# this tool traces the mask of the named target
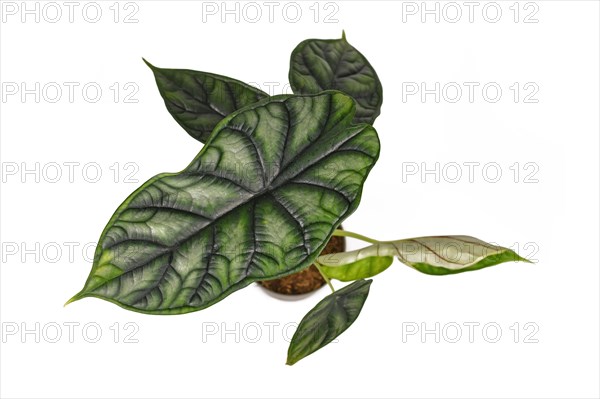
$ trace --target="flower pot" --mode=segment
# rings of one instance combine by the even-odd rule
[[[321,287],[326,283],[320,273],[314,265],[311,266],[299,272],[280,278],[272,280],[261,281],[258,283],[268,290],[281,294],[288,295],[296,295],[305,294],[316,290]],[[331,253],[344,252],[346,247],[345,237],[336,236],[332,236],[321,254],[327,254]],[[339,229],[342,229],[340,225]]]

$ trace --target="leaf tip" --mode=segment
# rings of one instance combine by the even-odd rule
[[[142,59],[147,66],[152,70],[156,69],[152,64],[143,57],[142,58]]]
[[[342,33],[342,40],[347,42],[346,37],[345,30],[343,30]]]
[[[517,261],[524,262],[532,264],[534,264],[536,263],[526,258],[520,257],[522,256],[516,255],[518,256]]]
[[[75,295],[67,301],[66,300],[65,304],[62,306],[65,307],[71,303],[76,301],[84,297],[80,294],[82,293],[79,293]]]
[[[291,366],[295,364],[300,359],[295,359],[291,358],[288,354],[288,356],[286,360],[286,366]]]
[[[514,261],[517,262],[523,262],[533,264],[535,264],[536,263],[532,261],[519,255],[516,251],[512,251],[511,249],[512,254],[514,257]]]

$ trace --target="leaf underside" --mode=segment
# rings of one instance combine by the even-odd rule
[[[352,325],[358,316],[367,298],[372,280],[358,280],[334,292],[326,297],[307,313],[300,323],[290,343],[286,364],[292,365],[330,343]]]
[[[320,271],[330,278],[346,282],[371,277],[376,275],[386,270],[393,262],[393,256],[369,256],[369,257],[358,259],[349,263],[341,265],[333,266],[320,265]],[[319,259],[326,258],[331,255],[334,255],[334,264],[337,254],[319,256]]]
[[[294,93],[305,94],[314,94],[328,89],[338,90],[348,94],[357,101],[357,111],[355,117],[355,122],[372,124],[380,113],[380,109],[383,101],[382,85],[374,69],[369,62],[361,53],[348,43],[344,35],[341,39],[327,40],[311,39],[301,42],[292,53],[290,63],[289,80]]]
[[[424,237],[393,241],[384,241],[358,250],[341,253],[319,256],[318,261],[333,279],[336,273],[343,276],[346,270],[353,270],[361,264],[372,264],[378,259],[385,259],[384,264],[392,257],[396,257],[403,263],[421,272],[432,275],[445,275],[477,270],[503,263],[513,261],[522,261],[529,262],[510,249],[490,244],[473,237],[456,235],[458,236],[442,236]],[[374,275],[369,273],[370,268],[363,268],[359,278],[365,278]],[[376,274],[382,271],[374,267]]]
[[[156,67],[144,60],[153,72],[160,93],[170,114],[190,135],[202,143],[206,142],[216,125],[228,115],[235,111],[268,97],[268,94],[240,81],[220,75],[198,71],[182,69],[164,69]]]
[[[367,125],[351,125],[355,110],[354,101],[345,94],[331,91],[311,96],[278,96],[247,107],[225,118],[216,128],[210,139],[189,166],[180,173],[159,175],[149,180],[125,200],[112,217],[100,238],[90,275],[83,289],[71,301],[86,297],[98,297],[115,303],[127,309],[151,314],[179,314],[203,309],[255,281],[276,278],[299,271],[310,265],[325,246],[334,229],[358,207],[363,184],[379,153],[379,141],[374,129]]]

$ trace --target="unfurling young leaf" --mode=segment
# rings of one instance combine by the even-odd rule
[[[391,241],[382,241],[361,249],[347,252],[326,255],[318,257],[318,262],[325,274],[332,278],[344,277],[343,281],[351,280],[351,277],[364,278],[372,276],[384,270],[391,257],[396,257],[403,263],[423,273],[434,275],[444,275],[476,270],[510,261],[522,261],[529,262],[510,249],[490,244],[470,236],[435,236]],[[371,265],[376,263],[379,258],[383,266],[366,268],[358,271],[359,265],[364,264]]]
[[[223,76],[199,71],[180,69],[164,69],[153,66],[148,61],[144,60],[154,74],[158,88],[168,110],[175,120],[193,137],[203,143],[207,141],[215,126],[230,113],[268,97],[268,94],[243,82]]]
[[[290,343],[286,364],[292,365],[330,343],[352,325],[358,316],[367,298],[372,280],[358,280],[332,293],[319,302],[301,321]]]
[[[330,40],[310,39],[301,42],[292,52],[290,63],[289,80],[294,93],[303,94],[314,94],[328,89],[339,90],[352,96],[357,101],[357,112],[355,118],[356,123],[373,123],[379,114],[383,99],[382,85],[374,69],[366,58],[346,40],[345,33],[342,38]]]
[[[180,173],[165,173],[152,178],[127,198],[114,214],[100,237],[90,275],[83,289],[71,301],[87,297],[102,298],[130,310],[156,314],[179,314],[203,309],[255,281],[280,277],[307,268],[321,252],[336,227],[355,210],[359,203],[363,185],[379,154],[379,141],[375,130],[369,125],[351,125],[356,110],[352,98],[340,92],[329,91],[317,95],[272,97],[235,112],[218,124],[209,140],[189,166]]]

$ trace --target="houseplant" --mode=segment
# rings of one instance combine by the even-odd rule
[[[379,138],[373,126],[382,105],[382,86],[374,69],[364,56],[348,43],[344,34],[340,40],[305,40],[292,52],[289,76],[294,95],[271,96],[245,83],[216,74],[182,69],[161,69],[147,63],[154,73],[159,90],[171,115],[192,136],[205,145],[187,167],[179,173],[164,173],[151,178],[125,200],[110,219],[99,240],[91,272],[82,290],[66,303],[86,297],[97,297],[114,303],[126,309],[149,314],[182,314],[206,308],[254,282],[270,280],[303,271],[314,264],[333,291],[303,318],[290,344],[287,363],[291,365],[331,342],[356,320],[367,297],[373,277],[389,267],[394,258],[423,273],[438,275],[476,270],[508,261],[525,260],[511,250],[465,236],[434,236],[392,241],[380,241],[337,228],[358,207],[364,183],[379,156]],[[331,236],[353,237],[368,242],[369,246],[359,250],[320,255]],[[352,282],[336,292],[331,279]]]

